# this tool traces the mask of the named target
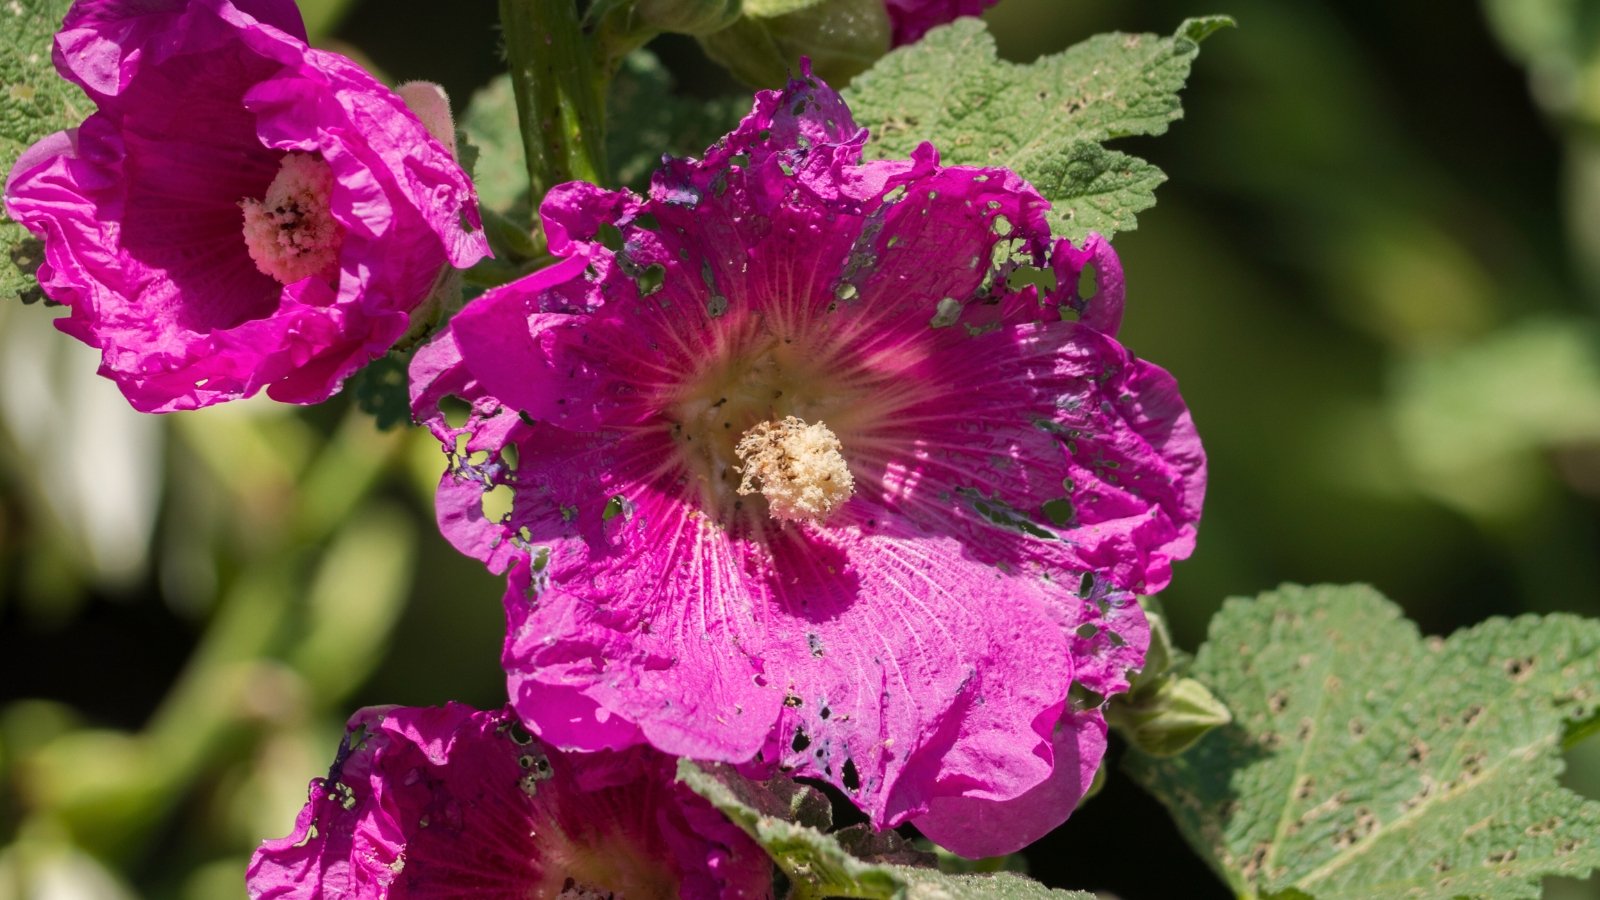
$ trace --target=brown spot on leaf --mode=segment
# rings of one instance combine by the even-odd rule
[[[1531,837],[1541,837],[1552,833],[1562,824],[1562,820],[1558,817],[1551,817],[1543,821],[1530,825],[1525,829],[1525,833]]]
[[[1254,881],[1257,875],[1261,873],[1270,846],[1264,842],[1255,847],[1240,870],[1246,881]]]
[[[1507,675],[1515,682],[1523,682],[1532,676],[1535,666],[1535,657],[1530,656],[1526,657],[1508,659],[1504,665]]]

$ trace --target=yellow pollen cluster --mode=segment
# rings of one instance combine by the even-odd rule
[[[822,521],[852,496],[854,489],[853,478],[841,453],[841,442],[823,422],[809,424],[795,416],[787,416],[781,421],[760,423],[744,433],[734,450],[743,464],[743,478],[737,492],[748,495],[759,489],[767,500],[771,517],[781,520]]]
[[[287,285],[313,275],[331,278],[336,273],[343,229],[329,212],[334,176],[327,163],[309,154],[291,151],[282,160],[279,171],[261,200],[245,199],[239,202],[244,215],[244,235],[249,254],[259,270]]]

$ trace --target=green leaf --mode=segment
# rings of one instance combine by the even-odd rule
[[[1600,441],[1600,331],[1590,319],[1576,317],[1528,318],[1464,345],[1410,356],[1399,366],[1389,398],[1398,446],[1428,492],[1456,507],[1491,518],[1528,506],[1528,496],[1539,489],[1551,449],[1582,447]]]
[[[391,352],[373,361],[352,376],[346,386],[360,409],[373,416],[377,429],[386,431],[411,421],[407,371],[411,354]]]
[[[469,163],[480,202],[485,208],[504,214],[516,209],[528,211],[529,178],[525,153],[519,128],[513,85],[508,75],[501,75],[473,94],[461,118],[460,129],[477,153],[469,162],[470,153],[463,153],[463,161]]]
[[[1490,29],[1502,43],[1508,54],[1529,68],[1534,98],[1556,116],[1581,118],[1593,122],[1600,118],[1600,87],[1594,83],[1600,67],[1600,21],[1587,4],[1565,0],[1483,0],[1484,14]]]
[[[1010,873],[991,875],[947,875],[934,869],[866,861],[849,854],[835,837],[794,821],[789,811],[805,804],[793,794],[779,796],[781,778],[767,783],[750,782],[722,763],[700,765],[680,759],[677,778],[713,804],[766,850],[791,883],[790,900],[827,897],[865,898],[869,900],[954,900],[1056,898],[1060,900],[1092,900],[1092,895],[1055,890]],[[908,851],[892,839],[875,841],[858,834],[850,835],[852,846],[871,848],[874,855],[900,859]]]
[[[1159,135],[1183,112],[1178,98],[1202,39],[1233,22],[1224,16],[1187,20],[1173,36],[1103,34],[1025,66],[998,60],[993,40],[979,19],[962,19],[929,33],[922,41],[888,54],[844,92],[858,122],[872,130],[869,152],[878,158],[904,158],[922,141],[933,141],[945,163],[1008,168],[1028,179],[1054,206],[1049,217],[1056,232],[1077,239],[1094,230],[1106,236],[1136,227],[1135,214],[1155,204],[1153,191],[1166,177],[1150,163],[1100,146],[1103,141],[1135,135]]]
[[[1129,770],[1170,809],[1187,838],[1240,896],[1340,898],[1537,897],[1543,876],[1583,877],[1600,863],[1600,804],[1560,787],[1562,737],[1568,726],[1594,719],[1600,699],[1600,622],[1567,615],[1494,619],[1444,639],[1423,640],[1397,607],[1367,587],[1285,587],[1254,600],[1232,599],[1218,613],[1191,672],[1232,709],[1236,722],[1209,735],[1184,756],[1166,759],[1130,754]]]
[[[78,88],[58,76],[50,60],[53,39],[71,0],[15,0],[0,10],[0,21],[4,21],[5,40],[0,40],[0,180],[4,179],[23,151],[43,136],[81,124],[90,107]],[[13,296],[28,304],[44,297],[34,275],[43,257],[43,245],[0,209],[0,289],[0,301]]]
[[[613,81],[608,106],[607,154],[613,172],[619,183],[642,191],[664,154],[701,156],[713,142],[731,130],[751,107],[748,97],[694,98],[674,94],[671,75],[652,53],[640,50],[628,55]]]
[[[672,76],[650,51],[638,50],[626,57],[611,84],[608,103],[607,156],[611,169],[620,184],[642,191],[664,155],[697,155],[734,127],[751,106],[748,97],[691,98],[674,93]],[[500,76],[474,94],[462,118],[462,131],[478,154],[473,173],[480,200],[487,209],[513,217],[530,215],[529,181],[517,119],[514,93],[509,76]]]

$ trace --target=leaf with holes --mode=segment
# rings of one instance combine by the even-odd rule
[[[720,764],[699,765],[683,759],[679,763],[678,780],[703,796],[758,842],[790,880],[790,900],[827,897],[866,898],[870,900],[1030,900],[1047,897],[1056,900],[1092,900],[1092,895],[1051,889],[1015,874],[952,875],[899,862],[922,857],[891,838],[875,838],[851,833],[851,846],[871,855],[865,860],[849,853],[837,838],[802,823],[826,824],[827,817],[808,818],[804,811],[816,803],[809,788],[785,789],[782,780],[760,784],[739,776],[731,767]]]
[[[1286,587],[1253,600],[1232,599],[1218,613],[1191,672],[1232,709],[1235,724],[1213,731],[1188,753],[1171,759],[1131,756],[1131,773],[1169,807],[1188,839],[1240,896],[1359,898],[1537,897],[1543,876],[1583,877],[1600,863],[1600,804],[1560,787],[1562,738],[1594,720],[1600,707],[1600,622],[1566,615],[1490,620],[1445,639],[1423,639],[1394,605],[1367,587]]]
[[[1154,205],[1154,188],[1166,178],[1156,167],[1140,159],[1101,147],[1103,141],[1135,135],[1158,135],[1183,114],[1178,96],[1203,38],[1233,22],[1224,16],[1186,20],[1173,36],[1104,34],[1025,66],[998,60],[993,39],[979,20],[963,19],[929,33],[922,41],[889,54],[844,92],[858,122],[872,130],[869,152],[878,158],[905,158],[923,141],[932,141],[945,163],[1009,168],[1030,181],[1053,204],[1050,219],[1057,232],[1078,240],[1091,231],[1107,236],[1136,227],[1135,213]]]
[[[0,179],[4,178],[25,149],[43,136],[78,125],[87,114],[88,102],[77,88],[57,75],[50,60],[53,36],[70,4],[69,0],[13,0],[0,9],[5,39],[0,41]],[[44,297],[34,275],[43,258],[42,242],[0,211],[0,299],[16,297],[29,304]]]

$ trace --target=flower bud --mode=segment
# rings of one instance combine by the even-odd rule
[[[826,81],[841,84],[867,68],[889,49],[891,26],[883,0],[829,0],[792,11],[763,16],[763,9],[795,6],[766,0],[759,4],[747,1],[743,17],[726,29],[699,38],[708,55],[740,79],[755,86],[779,87],[797,70],[800,57],[810,57],[813,73]]]
[[[1172,756],[1184,752],[1208,732],[1231,721],[1231,713],[1205,686],[1196,680],[1179,676],[1187,665],[1188,656],[1174,647],[1162,608],[1155,597],[1141,597],[1139,601],[1150,627],[1150,640],[1143,669],[1133,677],[1128,693],[1113,698],[1106,710],[1107,723],[1142,752],[1157,756]]]
[[[1172,678],[1141,694],[1115,698],[1107,708],[1106,717],[1109,724],[1140,751],[1156,756],[1172,756],[1184,752],[1208,732],[1231,721],[1230,711],[1203,685],[1194,679]]]
[[[741,0],[637,0],[634,11],[637,23],[652,30],[693,35],[706,35],[726,28],[734,24],[741,15]]]

